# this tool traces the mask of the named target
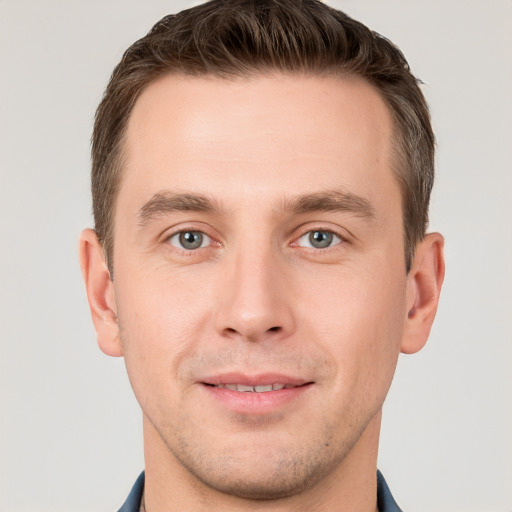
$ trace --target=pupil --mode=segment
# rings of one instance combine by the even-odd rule
[[[197,232],[185,232],[180,235],[180,242],[183,247],[187,249],[195,249],[200,247],[202,243],[202,234]]]
[[[332,233],[320,231],[315,231],[310,234],[310,241],[312,246],[318,248],[324,248],[330,246],[332,239]]]

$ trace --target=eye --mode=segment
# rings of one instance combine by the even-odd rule
[[[175,234],[168,239],[171,245],[180,249],[193,250],[205,247],[211,244],[211,238],[202,232],[198,231],[182,231]]]
[[[301,236],[298,240],[298,245],[311,248],[320,249],[328,248],[334,245],[341,243],[342,239],[337,235],[331,231],[323,230],[313,230],[315,231],[310,231]]]

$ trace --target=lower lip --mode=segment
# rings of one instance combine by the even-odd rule
[[[301,386],[266,392],[241,392],[202,384],[207,393],[232,411],[243,414],[266,414],[277,411],[281,408],[295,401],[304,395],[312,386],[312,384],[306,384]]]

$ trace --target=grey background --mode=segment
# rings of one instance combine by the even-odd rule
[[[120,505],[143,465],[141,415],[126,378],[122,359],[107,358],[97,348],[77,261],[77,237],[81,228],[91,225],[88,184],[89,141],[94,111],[109,76],[124,49],[164,14],[190,6],[192,2],[148,0],[72,1],[0,0],[0,511],[112,511]],[[403,49],[415,74],[423,79],[438,138],[438,178],[431,211],[431,228],[446,234],[447,275],[437,320],[428,346],[416,356],[401,356],[395,380],[385,407],[379,464],[403,509],[410,511],[512,511],[512,500],[512,90],[512,2],[508,0],[393,1],[365,0],[334,1],[330,2],[390,38]]]

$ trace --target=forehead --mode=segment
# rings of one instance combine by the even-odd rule
[[[221,183],[225,191],[234,189],[250,198],[252,192],[265,191],[270,202],[273,190],[278,194],[280,188],[291,194],[319,189],[344,187],[357,188],[370,198],[384,191],[377,175],[387,173],[391,177],[390,151],[391,147],[392,123],[388,108],[379,94],[370,84],[356,77],[318,77],[279,74],[228,80],[210,77],[165,76],[148,86],[137,100],[128,123],[124,151],[126,164],[121,192],[127,187],[146,199],[160,189],[179,189],[209,192],[213,183]]]

